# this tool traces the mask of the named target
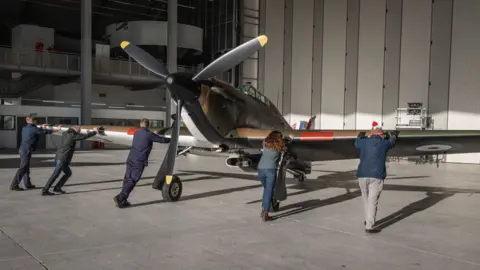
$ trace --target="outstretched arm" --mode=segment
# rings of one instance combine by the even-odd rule
[[[162,143],[168,143],[170,142],[170,138],[167,138],[161,135],[158,135],[154,133],[151,133],[151,139],[153,142]]]
[[[43,123],[42,128],[38,128],[38,126],[35,130],[35,133],[38,135],[43,135],[52,134],[53,132],[53,130],[46,129],[46,125],[44,124]]]
[[[389,149],[395,146],[396,141],[397,139],[398,133],[393,133],[395,134],[391,134],[388,140],[385,140],[385,142],[387,145]]]
[[[363,140],[361,139],[364,139],[366,134],[365,132],[360,132],[355,141],[354,144],[357,149],[360,149],[361,147],[362,142],[363,144]]]
[[[73,136],[73,140],[75,141],[79,141],[87,139],[96,135],[97,133],[96,131],[92,131],[85,134],[77,133],[74,135]]]

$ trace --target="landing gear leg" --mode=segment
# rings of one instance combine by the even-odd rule
[[[169,182],[168,180],[163,184],[162,189],[162,195],[165,201],[171,202],[175,202],[179,200],[181,196],[183,188],[183,185],[179,177],[175,175],[174,174]]]
[[[280,201],[276,200],[277,199],[272,199],[271,205],[270,208],[270,212],[277,212],[279,210],[280,206]]]
[[[298,174],[294,176],[294,179],[298,181],[299,182],[304,182],[306,179],[306,175],[301,173],[302,174]]]

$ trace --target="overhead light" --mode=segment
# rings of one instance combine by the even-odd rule
[[[61,104],[66,103],[64,101],[60,101],[50,100],[42,100],[43,103],[57,103]]]
[[[108,108],[115,109],[123,109],[126,107],[120,106],[108,106]]]
[[[146,106],[142,105],[131,105],[128,104],[125,106],[130,107],[143,108]]]
[[[106,106],[106,104],[104,103],[91,103],[92,105],[101,106]]]
[[[75,107],[81,107],[81,105],[77,104],[73,104],[70,106]]]

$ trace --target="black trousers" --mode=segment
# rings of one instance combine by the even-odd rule
[[[63,186],[71,176],[72,174],[71,170],[69,166],[69,162],[64,162],[57,160],[56,161],[56,166],[51,176],[45,185],[43,189],[44,192],[48,191],[60,174],[63,170],[64,175],[62,177],[58,182],[54,188],[59,189],[63,187]]]
[[[118,196],[120,201],[125,202],[123,201],[127,200],[130,194],[133,190],[136,185],[141,178],[142,175],[145,167],[144,163],[133,162],[131,161],[127,161],[126,164],[126,170],[124,178],[124,180],[121,193]]]
[[[28,187],[32,185],[30,181],[30,162],[32,154],[32,152],[28,150],[24,150],[20,149],[19,154],[20,152],[20,166],[15,175],[13,181],[12,179],[11,187],[18,187],[23,178],[25,187]]]

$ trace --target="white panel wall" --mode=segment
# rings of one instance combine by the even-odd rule
[[[346,41],[346,32],[347,0],[324,0],[324,18],[323,41],[323,54],[322,77],[322,82],[321,129],[343,129],[345,78],[345,63]]]
[[[400,79],[399,102],[399,107],[406,107],[406,102],[422,102],[426,106],[428,102],[430,56],[431,26],[432,0],[403,0],[402,36],[401,41],[401,56]]]
[[[479,103],[480,99],[480,78],[479,74],[480,68],[480,1],[476,0],[463,0],[454,2],[453,9],[452,41],[451,54],[451,66],[450,89],[449,101],[448,128],[453,130],[457,129],[464,130],[469,129],[476,130],[480,130],[480,123],[479,119],[480,109]],[[476,154],[460,155],[448,155],[447,161],[452,162],[480,163],[480,154]]]
[[[385,22],[386,0],[362,0],[360,6],[360,19],[358,73],[357,118],[357,129],[370,129],[372,121],[382,122],[383,98],[383,87],[385,32]]]
[[[448,115],[448,102],[449,96],[451,47],[452,27],[453,0],[437,0],[433,3],[432,10],[432,43],[431,50],[430,73],[430,84],[428,106],[428,111],[432,118],[433,122],[433,128],[436,130],[443,129],[447,129]]]
[[[265,56],[265,66],[264,77],[264,94],[270,101],[276,105],[280,112],[282,111],[283,89],[283,78],[284,44],[284,36],[285,18],[284,14],[285,10],[285,0],[265,0],[265,33],[268,37],[268,43],[264,50]]]
[[[346,47],[345,73],[344,110],[344,129],[354,130],[356,127],[357,95],[358,77],[359,30],[360,4],[361,0],[347,0],[347,24]]]
[[[401,38],[402,14],[402,2],[397,0],[387,0],[387,5],[388,11],[386,14],[385,33],[385,52],[384,73],[383,78],[385,87],[383,93],[383,127],[386,129],[395,129],[396,121],[396,110],[398,106],[399,88],[400,66]]]
[[[311,103],[312,109],[312,115],[316,116],[315,120],[311,128],[314,129],[319,129],[321,126],[321,115],[322,81],[323,47],[323,29],[324,7],[324,0],[315,0],[314,23],[314,41],[313,46],[312,89],[312,99]]]
[[[308,121],[311,116],[311,103],[312,81],[313,34],[314,4],[314,0],[293,0],[293,27],[292,50],[292,57],[291,100],[290,123],[294,123],[298,121]]]
[[[259,33],[259,11],[260,5],[259,0],[242,0],[244,9],[243,13],[244,15],[240,20],[242,26],[242,30],[243,38],[239,41],[242,43],[250,40],[264,33]],[[239,80],[241,84],[249,83],[260,91],[264,90],[263,89],[263,85],[259,85],[258,78],[259,71],[258,70],[259,61],[258,60],[259,55],[258,52],[246,59],[241,65],[241,74]],[[266,46],[271,42],[269,40]]]

